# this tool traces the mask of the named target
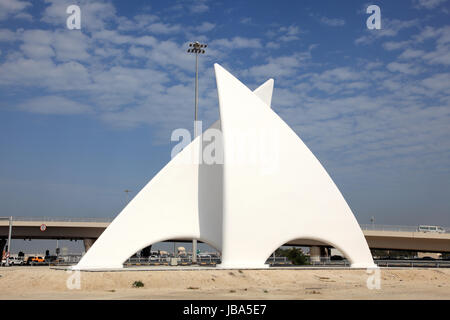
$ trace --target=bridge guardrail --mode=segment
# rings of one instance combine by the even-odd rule
[[[109,223],[113,221],[114,217],[60,217],[38,216],[13,216],[13,221],[36,221],[67,222],[100,222]],[[410,226],[388,225],[366,224],[360,224],[361,229],[364,230],[390,231],[416,232],[418,231],[418,226]],[[450,227],[443,227],[446,233],[450,233]],[[5,219],[10,217],[0,217]]]
[[[115,218],[97,217],[54,217],[34,216],[13,216],[13,221],[39,221],[60,222],[111,222]]]
[[[434,260],[425,260],[427,261],[421,260],[374,260],[375,263],[380,267],[409,267],[414,268],[414,267],[418,268],[423,267],[450,268],[450,261],[446,260],[441,260],[438,259]]]
[[[361,224],[360,226],[362,230],[386,231],[391,231],[410,232],[418,232],[418,226],[403,226],[387,225],[383,225]],[[450,233],[450,228],[448,227],[442,227],[445,231],[445,233]]]

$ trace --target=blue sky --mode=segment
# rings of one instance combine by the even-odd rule
[[[170,159],[171,149],[176,143],[170,141],[171,131],[177,128],[192,128],[194,93],[194,57],[186,53],[188,42],[197,40],[208,43],[207,53],[200,58],[200,116],[205,128],[218,118],[218,104],[212,63],[220,63],[253,90],[270,77],[276,79],[272,107],[297,133],[315,154],[336,182],[360,223],[369,223],[373,215],[377,224],[417,225],[422,224],[450,226],[450,2],[445,0],[361,1],[51,1],[0,0],[0,211],[2,216],[57,216],[114,217],[126,203],[125,188],[135,195]],[[371,3],[381,7],[382,30],[368,30],[366,9]],[[66,8],[77,3],[81,9],[81,30],[68,30]]]

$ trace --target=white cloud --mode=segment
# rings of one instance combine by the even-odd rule
[[[8,18],[12,15],[14,15],[19,18],[24,17],[20,15],[22,10],[26,9],[27,7],[31,6],[31,3],[26,1],[14,0],[0,0],[0,21]]]
[[[281,27],[278,32],[282,34],[277,38],[281,41],[287,42],[289,41],[298,40],[299,38],[300,30],[298,26],[292,25],[288,27]]]
[[[55,63],[49,59],[29,59],[21,57],[17,57],[8,60],[0,66],[0,72],[2,75],[0,78],[0,84],[5,85],[14,85],[20,87],[25,87],[44,88],[53,92],[60,91],[78,90],[88,88],[91,82],[88,70],[84,66],[77,62]]]
[[[272,43],[285,42],[287,42],[297,40],[301,38],[299,37],[302,32],[298,26],[294,25],[289,25],[291,26],[282,26],[276,29],[268,30],[265,35],[269,38],[273,39]],[[279,47],[279,45],[273,46],[275,45],[269,45],[269,47]]]
[[[4,29],[0,29],[0,42],[8,42],[15,41],[17,38],[16,33],[11,31],[12,30]]]
[[[322,80],[333,80],[346,81],[357,80],[361,78],[360,74],[351,70],[350,68],[346,67],[339,67],[329,70],[328,70],[322,73],[319,77]]]
[[[431,76],[423,80],[422,81],[423,85],[429,90],[431,90],[435,93],[438,93],[450,95],[450,73],[440,73]]]
[[[422,57],[425,53],[423,50],[418,50],[407,48],[409,49],[404,50],[400,56],[399,55],[399,59],[410,59]]]
[[[196,31],[204,33],[204,32],[208,32],[214,29],[216,25],[212,23],[208,22],[203,22],[203,23],[195,27],[195,29]]]
[[[387,69],[392,72],[398,72],[406,74],[413,75],[417,74],[421,72],[421,69],[413,64],[405,63],[392,62],[387,65]]]
[[[53,36],[52,46],[54,47],[56,54],[56,58],[61,61],[85,61],[92,57],[88,52],[90,45],[91,41],[89,37],[84,34],[80,32],[76,31],[62,30],[64,31],[55,32]]]
[[[30,22],[33,21],[33,18],[31,14],[23,12],[21,12],[15,15],[14,16],[15,19],[20,19],[30,21]]]
[[[118,17],[117,19],[118,25],[117,29],[120,31],[126,31],[145,30],[147,26],[151,24],[159,21],[160,19],[158,16],[149,14],[142,14],[134,16],[130,19],[126,17]]]
[[[225,39],[225,38],[213,40],[211,43],[211,47],[220,47],[230,49],[234,49],[255,48],[260,48],[262,47],[261,42],[261,40],[256,38],[250,38],[240,37],[238,36],[231,39]]]
[[[30,30],[24,32],[23,37],[24,42],[20,47],[23,53],[28,57],[35,59],[49,58],[54,56],[55,54],[54,50],[51,46],[52,38],[52,32],[45,31],[41,30]]]
[[[422,57],[427,63],[432,64],[440,64],[449,66],[450,64],[450,45],[447,45],[443,46],[437,46],[436,50],[429,52],[422,56]]]
[[[308,51],[308,53],[300,53],[289,56],[282,56],[275,58],[270,57],[267,63],[259,65],[254,66],[242,72],[243,75],[253,77],[261,81],[265,79],[272,78],[277,78],[286,77],[295,74],[302,63],[309,59],[310,56]]]
[[[47,114],[68,115],[89,113],[92,111],[90,107],[84,104],[73,101],[63,97],[52,95],[54,96],[42,96],[28,100],[18,105],[19,109],[29,112],[34,113]]]
[[[188,13],[193,14],[198,14],[203,13],[209,10],[209,6],[207,4],[208,0],[184,0],[178,2],[170,7],[168,10],[173,11],[182,11],[184,15]]]
[[[245,24],[251,24],[252,22],[252,18],[250,17],[245,17],[241,19],[240,22],[240,23]]]
[[[125,35],[118,32],[114,30],[107,30],[103,29],[103,30],[96,31],[92,33],[92,38],[97,41],[99,40],[103,42],[110,43],[118,45],[126,44],[130,44],[134,42],[135,38],[129,35]]]
[[[270,41],[266,43],[266,47],[272,49],[277,49],[281,47],[279,46],[281,46],[279,42],[271,41]]]
[[[410,41],[389,41],[384,43],[383,42],[383,47],[387,50],[389,51],[401,49],[405,48],[410,45]]]
[[[23,44],[20,47],[26,56],[33,59],[40,59],[54,57],[61,61],[77,60],[82,61],[91,58],[87,51],[89,46],[90,40],[87,36],[80,32],[63,29],[58,31],[36,30],[27,30],[23,32],[22,37]]]
[[[209,10],[209,6],[205,3],[208,1],[202,0],[194,0],[192,4],[189,5],[189,10],[193,13],[203,13]]]
[[[355,40],[355,44],[364,44],[366,45],[371,43],[378,39],[386,37],[392,37],[397,36],[400,31],[406,29],[418,26],[419,24],[418,19],[408,20],[404,20],[392,19],[384,18],[382,27],[379,31],[375,29],[373,30],[364,29],[365,35],[360,37]]]
[[[447,1],[448,0],[414,0],[415,7],[421,9],[421,8],[432,9]]]
[[[329,18],[324,16],[320,18],[320,22],[326,25],[333,26],[344,26],[346,22],[345,21],[344,19],[334,18]]]
[[[182,29],[180,25],[172,25],[158,22],[150,25],[145,29],[149,31],[150,32],[156,34],[171,34],[176,33],[181,31]]]
[[[431,64],[435,64],[450,65],[450,26],[447,26],[439,28],[435,28],[427,26],[418,34],[412,37],[417,45],[431,41],[435,41],[435,46],[434,50],[425,51],[421,57],[426,63]]]
[[[446,26],[439,28],[434,28],[430,26],[426,26],[419,34],[413,36],[413,39],[417,42],[423,42],[432,39],[437,39],[438,44],[442,44],[449,43],[450,41],[450,26]]]

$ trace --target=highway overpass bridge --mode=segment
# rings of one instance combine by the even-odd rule
[[[92,244],[101,234],[105,230],[112,220],[112,218],[81,218],[59,217],[12,217],[12,232],[11,237],[14,239],[59,239],[80,240],[84,241],[85,248],[87,251]],[[417,227],[399,226],[365,225],[360,225],[370,248],[372,249],[405,250],[428,252],[450,252],[450,228],[444,228],[445,233],[418,232]],[[9,219],[4,217],[0,219],[0,250],[2,250],[8,237],[9,229]],[[287,243],[287,245],[308,246],[315,248],[322,247],[329,247],[328,244],[306,239],[298,239]],[[170,239],[179,242],[186,242],[191,241],[190,239]]]

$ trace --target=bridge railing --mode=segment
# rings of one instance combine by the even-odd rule
[[[111,222],[115,218],[105,217],[57,217],[31,216],[13,216],[13,221],[33,221],[56,222],[104,222],[106,223]]]
[[[113,221],[114,217],[62,217],[40,216],[13,216],[13,221],[24,221],[63,222],[92,222],[109,223]],[[418,226],[387,225],[367,224],[361,224],[360,226],[362,230],[392,231],[414,232],[418,232]],[[445,233],[450,233],[450,227],[443,227]],[[10,217],[0,217],[0,219],[4,218],[5,219]]]
[[[361,224],[360,226],[362,230],[367,230],[386,231],[390,231],[411,232],[418,232],[418,226],[407,226],[387,225],[379,225],[373,224],[375,225],[369,224]],[[443,227],[445,233],[450,233],[450,228],[448,227]]]

